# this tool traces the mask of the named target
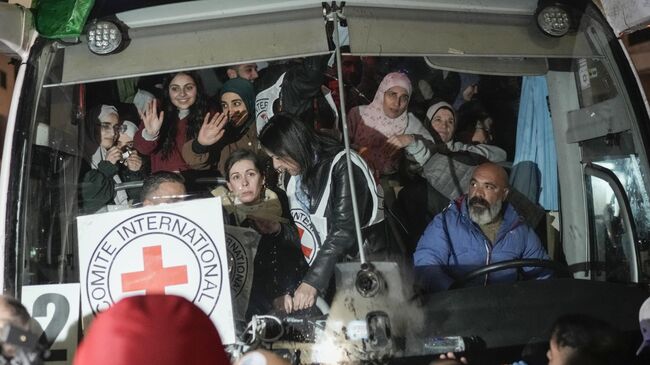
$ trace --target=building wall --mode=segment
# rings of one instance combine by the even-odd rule
[[[626,35],[622,38],[623,42],[626,46],[637,71],[647,97],[650,97],[650,28],[645,28],[645,29],[635,32],[637,34],[630,35]]]

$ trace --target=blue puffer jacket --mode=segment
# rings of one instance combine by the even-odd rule
[[[415,271],[419,282],[426,291],[438,291],[447,289],[455,279],[462,278],[466,273],[491,263],[515,259],[550,259],[536,234],[523,220],[511,205],[505,205],[504,218],[496,237],[495,242],[491,244],[478,225],[470,219],[467,204],[467,197],[463,196],[451,203],[449,207],[435,217],[426,229],[419,241],[414,256]],[[496,282],[511,282],[517,279],[517,269],[509,269],[495,272],[479,278],[471,284],[476,285],[483,285]],[[539,279],[550,277],[549,271],[538,268],[524,268],[525,275]]]

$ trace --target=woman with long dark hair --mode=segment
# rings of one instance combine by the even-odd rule
[[[163,91],[164,95],[160,112],[156,100],[151,101],[140,115],[142,122],[134,138],[135,148],[144,155],[149,155],[151,159],[151,172],[164,171],[182,171],[193,168],[182,159],[181,150],[186,141],[196,138],[200,140],[219,138],[223,135],[223,129],[226,119],[225,115],[216,113],[210,117],[204,92],[200,79],[194,72],[183,71],[169,76],[164,83]]]
[[[272,159],[275,168],[290,175],[286,189],[293,219],[301,232],[302,251],[310,267],[293,295],[293,310],[309,308],[314,304],[317,295],[327,296],[335,264],[346,255],[357,255],[357,248],[350,182],[344,148],[337,140],[318,133],[291,114],[281,113],[273,116],[260,132],[259,139],[262,146]],[[361,225],[369,226],[383,219],[383,195],[376,185],[369,168],[359,155],[351,151],[352,168]]]

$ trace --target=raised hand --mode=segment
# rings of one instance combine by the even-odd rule
[[[157,100],[153,98],[147,105],[143,113],[139,112],[140,117],[144,124],[146,129],[147,133],[153,136],[157,135],[162,125],[164,118],[164,110],[159,113],[157,111]]]
[[[200,144],[204,146],[208,146],[212,145],[216,143],[223,137],[224,133],[224,128],[227,121],[227,113],[215,113],[211,118],[209,112],[205,117],[197,138],[197,140]]]
[[[400,135],[396,135],[388,139],[386,144],[384,147],[384,152],[388,154],[388,155],[392,155],[396,153],[410,144],[414,142],[414,136],[406,134],[402,134]]]

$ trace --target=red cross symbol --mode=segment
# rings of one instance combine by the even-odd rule
[[[141,290],[145,290],[145,294],[165,294],[165,287],[168,286],[184,284],[188,283],[187,266],[177,266],[164,268],[162,262],[162,250],[160,246],[143,247],[144,271],[125,273],[121,275],[122,286],[123,292],[128,292]]]
[[[308,247],[303,244],[301,244],[301,250],[304,256],[308,258],[309,258],[313,250],[313,249]],[[304,234],[304,229],[298,226],[299,238],[301,242]]]

